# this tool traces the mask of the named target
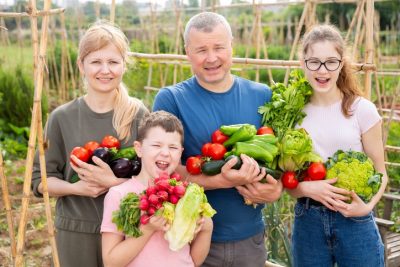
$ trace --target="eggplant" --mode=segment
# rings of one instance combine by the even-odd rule
[[[130,173],[130,176],[135,176],[139,174],[141,170],[141,162],[140,158],[135,157],[137,158],[131,160],[132,166]]]
[[[121,158],[113,161],[109,164],[115,176],[119,178],[129,178],[132,167],[132,163],[129,159],[125,158]]]
[[[110,150],[108,148],[104,147],[99,147],[93,151],[93,156],[95,156],[99,158],[103,161],[107,163],[109,163],[112,156]]]

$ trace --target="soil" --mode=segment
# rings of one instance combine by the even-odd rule
[[[31,192],[28,211],[28,218],[26,226],[24,250],[23,259],[25,263],[24,266],[37,266],[44,267],[51,266],[52,258],[52,252],[47,225],[44,202],[42,198],[36,198]],[[23,183],[25,160],[13,161],[12,164],[5,164],[5,173],[7,180],[8,193],[11,204],[12,210],[13,226],[15,234],[17,236],[21,208],[21,203],[23,188]],[[5,209],[3,191],[0,203],[0,266],[13,266],[13,260],[11,254],[11,245]],[[54,210],[55,200],[51,198],[52,214],[54,217]],[[14,238],[16,243],[17,238]]]

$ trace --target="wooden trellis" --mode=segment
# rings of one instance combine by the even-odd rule
[[[20,13],[4,12],[0,12],[0,17],[29,17],[31,22],[32,38],[32,43],[34,54],[34,85],[35,87],[29,140],[24,179],[23,192],[16,246],[11,235],[14,236],[12,222],[9,225],[10,237],[12,245],[12,253],[15,266],[24,266],[23,255],[25,240],[26,228],[31,186],[33,162],[36,144],[38,145],[42,176],[43,196],[45,207],[48,230],[52,252],[54,266],[60,266],[58,256],[54,233],[54,227],[51,212],[51,207],[48,193],[46,171],[44,156],[43,139],[41,113],[41,99],[44,80],[45,61],[47,48],[47,34],[49,15],[58,14],[64,12],[64,9],[50,9],[51,1],[49,0],[44,1],[44,11],[36,11],[36,0],[30,0],[27,12]],[[38,39],[37,16],[42,16],[42,22],[40,44]],[[7,186],[3,181],[4,175],[2,175],[2,188],[4,196],[8,196],[8,190]],[[7,211],[7,216],[11,216],[11,209],[9,205],[9,200],[4,200]],[[0,161],[2,167],[2,157]]]

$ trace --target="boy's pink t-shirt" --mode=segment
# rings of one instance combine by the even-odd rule
[[[320,155],[325,161],[335,153],[339,149],[346,151],[350,150],[364,152],[361,136],[382,119],[381,118],[374,104],[368,100],[362,97],[358,97],[352,105],[351,109],[353,116],[346,118],[341,111],[341,101],[328,106],[315,106],[310,103],[305,106],[304,110],[307,115],[300,126],[305,129],[312,138],[314,151]]]
[[[176,252],[169,249],[169,244],[164,238],[164,232],[158,231],[153,234],[142,250],[127,266],[130,267],[141,267],[145,266],[154,267],[158,266],[169,267],[192,267],[194,264],[190,254],[190,246],[186,245],[180,250]],[[118,231],[116,226],[112,221],[112,215],[113,211],[118,210],[122,198],[127,194],[131,192],[139,194],[147,188],[135,179],[133,178],[117,186],[111,187],[104,200],[104,207],[103,218],[101,226],[101,232],[107,232],[125,236],[121,231]]]

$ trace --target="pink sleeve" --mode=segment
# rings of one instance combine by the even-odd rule
[[[117,229],[116,225],[112,222],[112,214],[114,211],[119,209],[119,206],[122,198],[119,192],[115,190],[110,189],[106,196],[105,195],[104,204],[103,218],[101,226],[101,232],[108,232],[115,233],[121,235],[123,235],[123,233]]]
[[[360,127],[361,133],[362,134],[366,133],[368,130],[381,120],[381,118],[378,112],[376,107],[373,103],[368,100],[364,98],[361,98],[358,105],[356,112],[357,119]]]

